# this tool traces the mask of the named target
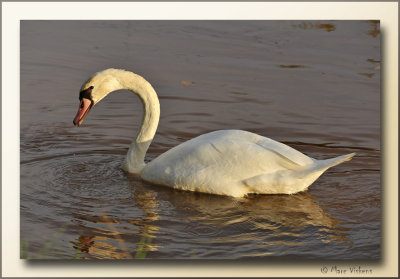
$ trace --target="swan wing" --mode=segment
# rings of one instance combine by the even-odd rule
[[[233,130],[223,130],[202,135],[179,145],[169,150],[152,161],[147,165],[141,175],[145,181],[187,190],[230,195],[242,195],[240,191],[244,191],[242,180],[262,174],[274,173],[278,171],[293,170],[299,170],[305,165],[313,162],[313,159],[309,158],[301,153],[285,145],[249,132]]]
[[[197,142],[212,143],[221,147],[222,148],[229,147],[228,142],[232,143],[248,145],[248,148],[252,148],[253,150],[250,155],[254,155],[255,153],[264,151],[269,153],[271,152],[278,156],[282,159],[282,164],[285,160],[287,164],[294,166],[304,166],[312,164],[316,161],[315,160],[287,145],[271,139],[250,132],[239,130],[220,130],[197,137]],[[238,148],[232,151],[230,147],[226,152],[240,151]],[[265,154],[262,155],[266,155],[268,160],[271,159]]]

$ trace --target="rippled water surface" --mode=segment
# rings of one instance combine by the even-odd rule
[[[355,259],[380,259],[381,235],[380,133],[380,23],[373,21],[50,21],[21,21],[21,119],[20,124],[21,196],[21,257],[33,259],[132,259],[136,258],[219,259],[234,259],[252,257]],[[72,122],[78,107],[78,94],[81,84],[94,73],[109,67],[128,69],[146,77],[158,93],[161,105],[161,117],[156,136],[145,159],[151,160],[172,147],[201,134],[220,129],[243,129],[283,142],[316,159],[323,159],[353,152],[358,153],[352,160],[328,170],[305,192],[293,195],[255,195],[240,199],[180,191],[148,184],[122,171],[121,164],[140,123],[142,110],[139,98],[127,91],[114,92],[92,110],[80,128],[73,127]]]

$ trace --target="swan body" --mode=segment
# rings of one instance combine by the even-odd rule
[[[263,194],[292,194],[306,190],[324,171],[331,167],[351,159],[355,154],[343,155],[332,159],[322,160],[315,160],[286,145],[265,137],[250,132],[239,130],[222,130],[204,134],[174,147],[147,164],[144,163],[145,154],[156,132],[160,113],[158,97],[151,85],[143,78],[131,72],[114,69],[108,69],[96,74],[83,84],[80,93],[80,106],[73,123],[79,126],[91,108],[110,92],[121,89],[127,89],[138,95],[142,102],[144,111],[141,128],[129,149],[123,168],[128,172],[140,175],[142,179],[148,182],[178,189],[237,197],[243,197],[250,193]]]

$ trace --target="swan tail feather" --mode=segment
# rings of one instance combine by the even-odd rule
[[[317,170],[325,170],[332,167],[347,161],[351,160],[356,154],[357,153],[352,153],[350,154],[342,155],[331,159],[321,160],[316,162],[314,169]]]
[[[347,161],[351,160],[356,154],[357,153],[352,153],[350,154],[342,155],[334,158],[322,160],[316,160],[314,164],[310,167],[301,172],[299,172],[298,177],[303,177],[318,175],[318,177],[324,172],[328,169],[335,166]]]
[[[349,154],[330,159],[317,161],[309,167],[300,171],[292,170],[282,170],[274,173],[257,175],[246,179],[241,182],[249,189],[249,193],[272,194],[292,194],[306,190],[317,178],[329,168],[344,162],[351,160],[355,153]]]

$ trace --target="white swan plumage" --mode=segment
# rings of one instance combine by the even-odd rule
[[[125,171],[139,175],[145,181],[156,184],[184,190],[237,197],[243,197],[251,193],[260,194],[292,194],[306,190],[321,174],[329,168],[351,159],[355,153],[340,156],[332,159],[322,160],[313,159],[286,145],[265,137],[250,132],[239,130],[221,130],[212,132],[196,137],[173,148],[146,164],[144,160],[147,150],[156,132],[160,115],[160,107],[157,95],[151,84],[142,77],[129,71],[117,69],[107,69],[95,74],[82,85],[79,96],[80,104],[77,115],[73,121],[75,125],[79,126],[91,108],[108,94],[116,90],[127,89],[138,95],[143,105],[144,111],[141,128],[131,144],[123,165]]]

